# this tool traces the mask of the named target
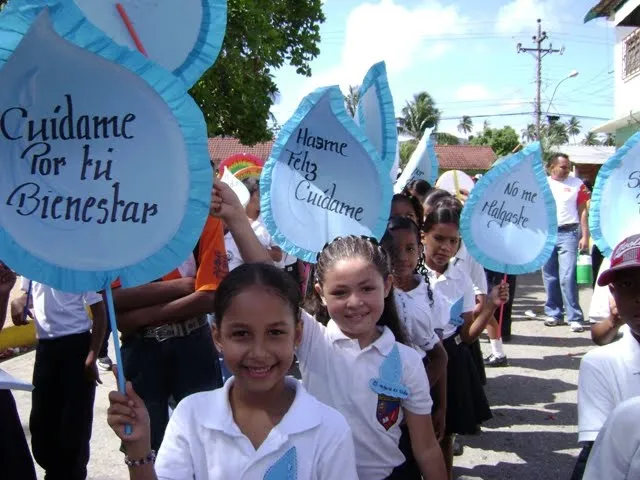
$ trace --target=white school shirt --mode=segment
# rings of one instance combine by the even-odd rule
[[[593,292],[589,312],[589,319],[593,322],[600,322],[608,319],[611,313],[609,301],[611,297],[609,286],[598,286],[597,281]],[[605,257],[599,270],[598,277],[606,270],[610,268],[610,258]],[[630,333],[629,325],[623,324],[619,330],[619,335],[625,335]]]
[[[335,410],[323,404],[307,393],[300,382],[289,376],[285,381],[296,388],[296,396],[291,406],[280,422],[269,433],[267,437],[257,450],[235,423],[229,400],[229,393],[235,379],[231,376],[221,389],[192,394],[180,402],[170,419],[155,464],[155,470],[159,480],[277,480],[285,478],[295,478],[302,480],[332,480],[336,479],[357,480],[353,442],[350,429],[344,417]],[[298,474],[291,477],[285,475],[292,467]]]
[[[584,475],[582,480],[636,480],[640,478],[640,397],[635,397],[618,405],[608,419],[597,438],[589,456]]]
[[[589,196],[588,192],[582,181],[578,178],[570,175],[566,180],[562,181],[555,180],[551,177],[547,177],[550,188],[556,204],[557,218],[558,226],[580,223],[580,219],[578,209],[579,204],[587,203]]]
[[[404,409],[418,415],[430,415],[432,406],[428,378],[419,353],[408,346],[398,343],[390,330],[384,326],[380,337],[371,345],[364,349],[360,348],[358,341],[344,335],[332,319],[326,327],[303,311],[303,338],[297,353],[304,384],[308,391],[322,402],[335,408],[344,415],[352,430],[355,446],[357,473],[361,480],[381,480],[390,475],[394,468],[404,463],[405,458],[398,446],[401,434],[400,427],[404,418]],[[397,345],[402,367],[401,381],[411,394],[400,402],[400,406],[381,416],[387,422],[388,430],[377,419],[378,408],[385,406],[381,397],[370,388],[370,381],[380,377],[380,366]]]
[[[38,339],[51,339],[91,331],[92,322],[85,307],[93,305],[102,301],[102,296],[93,291],[80,294],[61,292],[39,282],[31,281],[31,293],[36,329],[36,335]],[[21,287],[27,293],[29,286],[29,280],[22,276]]]
[[[608,417],[617,405],[630,398],[640,395],[640,345],[632,334],[625,334],[620,340],[608,345],[596,348],[587,353],[582,359],[579,372],[578,393],[578,418],[579,442],[594,441]]]
[[[460,247],[455,256],[451,259],[450,264],[455,268],[460,268],[464,270],[471,279],[473,286],[475,295],[487,295],[488,291],[488,286],[486,274],[484,268],[471,256],[463,242],[460,240]]]
[[[428,286],[424,279],[421,275],[415,275],[416,280],[420,283],[411,291],[403,291],[396,287],[393,289],[396,306],[399,316],[403,322],[411,343],[424,352],[430,352],[440,340],[435,330],[443,330],[443,326],[449,321],[448,315],[449,311],[447,302],[441,294],[432,289],[433,302],[430,302],[428,294]]]
[[[225,247],[227,253],[228,267],[229,271],[231,271],[244,263],[245,263],[241,256],[240,252],[232,236],[231,232],[227,232],[224,237]],[[266,249],[274,245],[270,236],[260,218],[250,223],[259,241]]]
[[[433,289],[443,296],[446,300],[448,309],[446,319],[447,323],[443,327],[443,341],[453,336],[463,321],[461,317],[463,313],[473,312],[475,305],[475,296],[473,284],[471,279],[465,270],[461,268],[452,268],[451,263],[443,274],[438,276],[436,272],[426,266],[430,281]],[[457,317],[452,321],[452,316]]]

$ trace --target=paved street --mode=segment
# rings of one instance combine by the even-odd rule
[[[466,448],[463,456],[456,458],[456,475],[487,480],[515,479],[520,480],[536,480],[540,478],[568,479],[578,451],[577,442],[576,386],[580,358],[593,347],[588,330],[581,334],[571,333],[567,327],[546,328],[541,322],[544,293],[539,274],[520,277],[517,289],[512,341],[504,347],[510,361],[509,368],[488,370],[487,394],[493,409],[494,418],[483,427],[483,433],[479,436],[462,438]],[[118,449],[119,443],[106,423],[107,392],[116,387],[112,374],[102,374],[103,385],[99,387],[96,398],[92,455],[89,467],[89,478],[95,480],[118,480],[127,478],[127,472]],[[32,352],[2,363],[1,367],[19,378],[30,380],[35,356]],[[30,395],[23,392],[14,392],[26,432],[30,407]],[[590,288],[581,291],[581,302],[586,313],[590,298]],[[527,308],[538,312],[538,318],[533,320],[523,316]],[[483,340],[482,347],[487,354],[490,346]]]

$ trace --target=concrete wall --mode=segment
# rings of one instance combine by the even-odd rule
[[[637,29],[634,27],[616,27],[615,31],[616,37],[616,44],[614,50],[614,72],[615,78],[614,82],[615,100],[615,111],[614,118],[617,118],[628,115],[630,111],[636,112],[640,110],[640,95],[637,94],[640,92],[640,72],[629,78],[625,79],[623,77],[624,70],[623,57],[623,47],[625,38]]]

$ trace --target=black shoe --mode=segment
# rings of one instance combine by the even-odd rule
[[[452,452],[453,452],[453,456],[462,456],[464,452],[464,446],[459,442],[457,438],[456,438],[453,443]]]
[[[500,357],[496,356],[492,353],[490,356],[484,359],[484,365],[487,367],[505,367],[508,365],[507,358],[506,356]]]

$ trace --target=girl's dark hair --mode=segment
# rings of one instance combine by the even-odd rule
[[[420,253],[418,263],[414,272],[422,276],[427,286],[428,298],[430,306],[433,306],[433,292],[431,287],[427,269],[424,260],[424,250],[422,247],[420,229],[411,219],[404,217],[392,217],[389,222],[385,233],[382,239],[382,244],[387,252],[393,252],[393,239],[391,233],[400,230],[411,230],[415,235],[418,248]]]
[[[436,207],[438,203],[447,198],[453,197],[448,191],[440,189],[432,189],[427,196],[424,202],[425,205],[431,208]]]
[[[415,191],[418,195],[422,196],[426,196],[433,188],[430,183],[426,181],[421,179],[417,179],[410,182],[407,186],[408,189]]]
[[[413,209],[415,213],[418,220],[418,223],[420,226],[424,219],[424,210],[421,203],[419,199],[409,194],[401,193],[395,194],[392,198],[392,204],[395,202],[405,202],[409,204]]]
[[[460,216],[463,209],[463,205],[461,201],[455,197],[450,195],[450,196],[442,198],[435,206],[437,208],[442,208],[440,207],[449,208],[457,211]]]
[[[263,263],[250,263],[241,265],[230,272],[220,284],[216,292],[214,303],[214,312],[216,325],[220,327],[226,312],[234,298],[248,288],[255,286],[259,286],[280,297],[289,305],[296,322],[300,321],[300,309],[301,297],[299,287],[291,277],[275,266]]]
[[[435,225],[444,223],[455,224],[459,229],[460,221],[460,210],[450,206],[438,204],[435,209],[430,212],[426,217],[422,228],[424,232],[429,232]]]
[[[260,182],[259,178],[255,177],[249,177],[242,180],[242,182],[249,191],[251,195],[259,191],[260,183]]]
[[[385,281],[392,272],[388,255],[375,239],[371,239],[364,237],[348,236],[337,238],[332,242],[324,247],[318,258],[315,268],[315,281],[322,287],[328,273],[338,261],[356,258],[361,258],[369,262],[374,266]],[[392,290],[384,301],[384,310],[377,324],[388,327],[394,335],[397,342],[408,344],[407,336],[398,315]],[[320,296],[314,289],[313,295],[306,305],[307,310],[321,322],[326,323],[330,320],[328,311],[322,303]]]

